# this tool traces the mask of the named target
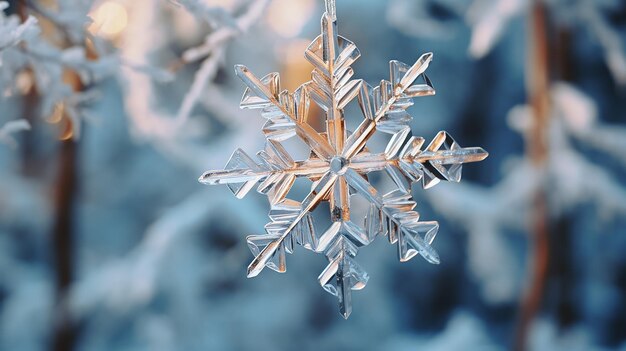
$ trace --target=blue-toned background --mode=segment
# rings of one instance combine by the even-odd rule
[[[289,257],[286,275],[267,270],[256,279],[246,279],[246,267],[252,258],[244,236],[263,233],[269,207],[266,198],[254,192],[238,201],[225,186],[207,188],[196,181],[203,171],[222,168],[235,148],[253,154],[263,148],[262,119],[257,112],[237,109],[244,88],[231,67],[242,62],[259,76],[279,70],[283,86],[292,90],[310,78],[311,67],[304,58],[304,49],[319,33],[319,19],[325,9],[321,0],[106,0],[10,1],[0,24],[0,90],[0,215],[0,350],[273,350],[626,350],[626,5],[618,0],[557,0],[544,3],[527,0],[337,0],[339,32],[357,44],[363,56],[353,65],[357,76],[375,84],[389,76],[389,59],[412,63],[424,52],[435,53],[428,74],[437,90],[437,96],[418,98],[411,109],[413,134],[431,140],[439,130],[446,130],[463,146],[481,146],[491,153],[485,161],[465,166],[463,182],[413,190],[422,219],[440,221],[440,231],[434,243],[443,263],[434,266],[419,257],[400,264],[396,248],[383,239],[361,250],[357,259],[371,276],[365,290],[353,292],[353,314],[345,321],[337,311],[337,299],[320,288],[317,277],[327,263],[324,257],[299,248]],[[309,150],[296,143],[285,143],[297,158],[305,158]],[[32,129],[8,128],[6,122],[25,119]],[[39,21],[24,32],[17,26],[33,14]],[[353,129],[362,118],[355,108],[346,118]],[[308,189],[299,185],[289,196],[301,201]],[[547,103],[550,110],[537,117],[537,101]],[[388,178],[372,176],[377,185],[389,188]],[[380,138],[369,146],[382,152],[386,141]],[[326,215],[316,217],[320,229],[329,223]],[[534,154],[537,140],[545,140],[545,148]],[[547,75],[550,85],[534,84]]]

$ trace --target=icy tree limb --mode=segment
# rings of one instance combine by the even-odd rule
[[[626,168],[626,154],[622,151],[626,149],[626,127],[619,125],[608,125],[599,121],[598,107],[596,103],[592,98],[576,87],[567,83],[561,82],[553,85],[552,90],[552,98],[559,111],[559,116],[563,121],[563,127],[567,129],[567,133],[597,150],[612,156],[621,162]]]
[[[221,27],[207,36],[204,44],[183,54],[183,62],[187,63],[201,59],[209,55],[201,65],[200,69],[196,74],[193,82],[175,116],[171,116],[159,111],[152,107],[154,103],[154,91],[150,77],[143,77],[138,74],[127,69],[123,69],[123,78],[127,83],[125,89],[130,95],[126,103],[126,108],[139,136],[152,140],[169,141],[173,140],[188,120],[191,113],[201,96],[210,86],[209,82],[213,79],[219,68],[226,51],[226,45],[238,36],[247,31],[255,23],[259,20],[269,0],[256,0],[248,5],[245,12],[235,19],[236,27]],[[158,19],[159,8],[153,5],[151,1],[141,0],[133,3],[130,10],[136,15],[127,28],[127,34],[122,49],[124,60],[141,67],[150,67],[149,54],[159,47],[145,40],[141,33],[155,30]],[[183,1],[178,2],[182,5],[187,3]]]
[[[507,175],[496,185],[490,188],[468,184],[441,185],[436,193],[426,192],[429,201],[437,211],[445,215],[451,220],[459,223],[468,230],[469,266],[473,275],[480,283],[481,291],[485,299],[493,303],[507,303],[517,299],[520,289],[519,282],[510,278],[522,270],[517,261],[513,260],[512,247],[509,247],[503,234],[505,230],[526,231],[532,197],[541,182],[543,175],[527,161],[522,161],[507,170]],[[495,266],[493,262],[503,263]]]
[[[626,48],[623,43],[619,33],[611,27],[607,20],[601,14],[597,4],[592,0],[579,0],[578,11],[578,15],[582,21],[587,23],[589,29],[596,37],[605,54],[605,60],[608,67],[616,82],[621,85],[626,85]]]
[[[248,7],[246,12],[236,19],[234,27],[225,26],[207,36],[205,42],[202,46],[186,51],[183,55],[184,62],[191,62],[207,55],[212,55],[204,60],[199,71],[195,75],[192,85],[177,113],[176,122],[178,125],[182,125],[188,120],[192,110],[196,104],[209,81],[213,79],[218,70],[225,51],[224,45],[229,41],[242,34],[247,32],[260,18],[267,6],[268,0],[257,0]]]
[[[183,125],[189,118],[193,109],[197,103],[209,82],[213,80],[224,58],[225,50],[222,46],[214,49],[210,57],[203,61],[200,68],[195,75],[190,89],[185,96],[176,116],[176,125],[179,126]]]
[[[509,22],[512,18],[521,14],[525,10],[528,0],[495,0],[495,4],[493,0],[478,0],[473,3],[467,15],[467,20],[472,28],[472,34],[468,52],[475,58],[481,58],[488,54],[503,34]]]
[[[247,8],[245,12],[235,19],[234,26],[230,27],[223,27],[218,29],[207,36],[203,44],[195,48],[189,49],[183,53],[183,58],[186,63],[197,61],[210,54],[215,48],[236,37],[248,32],[251,27],[259,21],[265,10],[270,0],[254,0]]]
[[[588,130],[575,134],[577,138],[594,148],[602,151],[612,156],[621,162],[624,167],[626,167],[626,153],[623,151],[626,150],[626,127],[622,126],[612,126],[597,123]]]
[[[243,205],[234,201],[211,201],[209,193],[204,192],[196,192],[180,203],[168,210],[147,229],[145,236],[139,245],[123,258],[111,261],[96,269],[88,272],[72,286],[70,293],[68,297],[73,315],[77,317],[84,316],[94,309],[103,305],[114,309],[123,312],[146,303],[154,296],[159,274],[165,255],[183,240],[203,226],[210,219],[212,214],[220,210],[241,210]],[[256,222],[252,216],[244,216],[240,218],[242,226],[252,228],[262,224]]]
[[[4,124],[0,129],[0,142],[5,144],[13,148],[17,148],[17,143],[12,134],[22,131],[27,131],[31,129],[31,127],[28,121],[24,119],[19,120],[11,121]]]
[[[28,37],[35,35],[39,32],[38,20],[30,15],[24,23],[18,24],[12,20],[4,20],[0,21],[0,51],[12,46],[16,45],[21,41]],[[0,2],[0,11],[3,11],[9,4],[5,2]]]
[[[429,7],[431,3],[422,1],[406,0],[391,0],[386,15],[386,19],[389,24],[397,30],[407,35],[419,37],[438,39],[444,38],[447,39],[451,38],[455,33],[448,21],[442,21],[431,16],[429,12]],[[452,0],[440,4],[457,16],[461,16],[465,9],[464,3],[460,1]]]

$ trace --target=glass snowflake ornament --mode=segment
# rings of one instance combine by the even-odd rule
[[[406,262],[418,254],[431,263],[439,264],[439,256],[431,245],[439,228],[436,221],[421,221],[411,194],[411,183],[421,182],[424,188],[430,188],[442,180],[457,182],[461,179],[462,164],[484,160],[488,154],[480,147],[462,148],[445,132],[440,132],[424,149],[425,139],[412,136],[409,124],[412,118],[406,111],[416,97],[434,95],[436,91],[424,73],[432,59],[432,53],[423,54],[412,67],[397,61],[390,61],[390,81],[384,80],[374,88],[362,80],[353,78],[352,65],[361,55],[354,43],[338,35],[333,0],[327,0],[327,9],[322,18],[322,34],[306,49],[305,56],[314,67],[311,81],[303,84],[293,94],[280,89],[279,73],[272,73],[259,79],[244,66],[236,65],[236,74],[247,86],[241,104],[243,109],[259,109],[267,121],[263,128],[267,146],[253,158],[240,149],[234,152],[224,170],[205,172],[198,181],[209,185],[226,184],[238,198],[242,198],[259,183],[257,190],[268,197],[271,206],[270,221],[265,227],[266,234],[247,236],[247,243],[255,257],[248,267],[248,277],[255,277],[266,267],[281,273],[286,271],[286,253],[293,253],[295,244],[326,256],[329,263],[319,276],[319,282],[324,289],[338,298],[340,311],[345,319],[351,314],[351,291],[363,289],[369,279],[368,275],[355,260],[358,250],[380,236],[386,236],[390,243],[396,245],[400,261]],[[311,149],[311,157],[301,161],[295,161],[281,143],[292,136],[300,139]],[[315,231],[311,211],[323,201],[329,202],[332,225],[323,231]],[[383,195],[368,181],[367,173],[384,170],[394,182],[396,190]],[[343,109],[356,98],[364,119],[354,132],[347,132]],[[326,115],[326,131],[322,133],[316,131],[307,121],[311,101],[322,108]],[[301,201],[286,198],[298,176],[312,180],[311,192]],[[383,152],[371,153],[365,143],[376,132],[391,134],[391,139]],[[350,208],[351,195],[362,196],[370,203],[366,218],[352,218]]]

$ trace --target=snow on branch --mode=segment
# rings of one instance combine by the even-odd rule
[[[183,59],[187,62],[194,61],[206,55],[212,55],[207,58],[203,62],[200,69],[196,74],[190,90],[186,95],[177,113],[176,119],[180,125],[188,120],[193,108],[197,103],[208,82],[214,78],[225,51],[222,46],[228,41],[240,34],[248,31],[252,25],[259,20],[268,3],[268,0],[260,0],[252,3],[244,14],[234,20],[234,27],[223,27],[207,36],[203,45],[186,51],[183,55]]]
[[[21,41],[30,38],[39,34],[40,30],[38,26],[38,20],[30,15],[24,23],[20,23],[17,16],[4,17],[4,11],[0,16],[0,51],[8,47],[16,45]],[[7,9],[9,5],[7,2],[2,1],[0,4],[0,11],[3,11]]]
[[[5,94],[13,95],[14,93],[27,94],[32,88],[23,89],[18,86],[19,75],[26,76],[36,90],[40,105],[39,112],[43,118],[48,118],[56,122],[69,121],[72,130],[71,137],[79,138],[82,121],[89,115],[87,108],[96,95],[97,83],[110,76],[118,69],[119,61],[114,50],[102,43],[102,39],[92,36],[87,29],[91,21],[88,14],[93,4],[89,1],[59,1],[58,8],[54,9],[47,7],[36,1],[24,1],[24,9],[27,19],[21,24],[18,15],[5,16],[3,12],[0,16],[0,46],[1,50],[0,82],[5,88]],[[38,21],[35,16],[46,19],[51,24],[44,33],[38,26]],[[68,72],[74,73],[77,78],[68,80]],[[7,3],[0,1],[0,8],[7,9]],[[89,87],[77,90],[76,86]],[[88,40],[93,44],[89,45]]]
[[[15,148],[17,147],[17,141],[13,138],[12,134],[22,131],[26,131],[31,129],[30,123],[23,119],[11,121],[4,124],[0,129],[0,142],[10,146],[10,147]]]
[[[269,0],[254,0],[231,10],[239,16],[232,15],[234,26],[224,26],[218,27],[208,34],[200,46],[188,49],[182,54],[182,64],[203,60],[199,69],[195,74],[193,81],[174,117],[154,105],[158,101],[151,77],[143,76],[127,68],[122,69],[126,93],[126,109],[138,137],[160,143],[159,148],[174,151],[171,141],[179,138],[190,129],[188,125],[190,114],[202,95],[212,88],[211,82],[221,66],[229,44],[234,39],[246,32],[260,19]],[[137,1],[132,4],[131,11],[136,15],[127,30],[127,37],[121,48],[124,59],[137,65],[151,67],[151,56],[162,44],[145,40],[141,33],[157,29],[161,11],[149,1]],[[215,11],[209,11],[197,1],[185,1],[176,1],[182,8],[192,11],[196,5],[206,9],[203,13],[215,13]],[[217,114],[221,112],[211,110]],[[217,12],[227,11],[223,9]]]
[[[517,160],[514,165],[507,168],[506,176],[496,185],[490,188],[464,184],[440,188],[438,195],[429,197],[434,207],[449,218],[463,224],[469,231],[470,268],[480,282],[484,297],[494,303],[513,301],[519,292],[518,283],[510,279],[523,269],[513,258],[512,249],[503,235],[507,228],[523,232],[530,221],[533,196],[541,186],[548,192],[548,203],[551,215],[558,216],[573,210],[581,204],[592,204],[601,219],[617,218],[626,214],[626,192],[614,176],[575,148],[571,141],[575,139],[588,144],[598,152],[609,153],[623,161],[623,142],[626,138],[626,131],[622,128],[609,127],[599,122],[595,103],[581,91],[566,83],[557,83],[552,86],[551,97],[554,109],[549,136],[549,160],[545,170],[536,169],[528,159]],[[509,123],[514,130],[523,133],[533,125],[529,106],[523,105],[513,108],[509,114]],[[493,262],[508,262],[494,266]]]
[[[506,33],[511,21],[526,14],[531,0],[475,0],[471,1],[459,0],[437,0],[427,1],[393,0],[387,14],[387,21],[393,26],[404,33],[418,37],[430,37],[447,38],[451,37],[449,18],[440,19],[429,13],[429,9],[434,7],[447,11],[449,15],[465,21],[471,30],[471,37],[468,49],[469,54],[478,60],[489,54]],[[604,53],[605,61],[615,81],[621,85],[626,85],[626,48],[621,40],[620,31],[607,17],[608,13],[620,6],[619,1],[569,0],[555,0],[545,2],[558,24],[567,27],[582,27],[591,33]]]
[[[212,201],[209,194],[205,192],[197,192],[168,210],[148,228],[143,239],[136,248],[123,258],[110,262],[85,275],[74,284],[68,297],[74,316],[79,317],[85,315],[94,309],[103,306],[122,312],[147,303],[151,300],[155,293],[164,259],[168,253],[190,235],[197,232],[210,219],[211,215],[222,210],[242,210],[241,204],[233,200],[219,201]],[[253,228],[260,225],[252,216],[242,216],[241,225],[245,228]],[[248,210],[257,211],[253,208]]]

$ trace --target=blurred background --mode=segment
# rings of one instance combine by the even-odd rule
[[[481,146],[491,153],[486,161],[466,166],[463,182],[413,190],[422,218],[441,222],[435,245],[443,263],[434,266],[419,258],[400,264],[394,247],[381,240],[362,250],[358,260],[372,277],[365,290],[353,293],[354,312],[346,322],[337,311],[337,300],[318,286],[317,277],[326,264],[325,257],[300,250],[288,257],[288,274],[265,271],[257,279],[246,279],[246,266],[252,258],[244,236],[262,233],[269,207],[266,199],[255,192],[238,201],[226,187],[205,187],[196,180],[207,169],[221,169],[237,147],[251,154],[263,148],[262,119],[257,112],[237,109],[245,86],[234,76],[233,64],[244,63],[259,76],[278,70],[284,87],[293,90],[310,78],[311,67],[304,58],[304,49],[319,34],[323,0],[17,0],[0,3],[0,237],[0,350],[395,350],[626,350],[626,2],[613,0],[337,0],[340,34],[355,42],[363,56],[353,65],[357,76],[373,84],[388,77],[391,58],[411,64],[425,51],[435,53],[428,74],[437,90],[435,97],[419,98],[411,109],[413,134],[430,140],[440,130],[448,130],[462,146]],[[305,157],[309,151],[296,144],[289,146],[295,157]],[[363,118],[357,113],[347,116],[349,127]],[[328,216],[319,217],[320,226],[327,225]],[[383,188],[385,177],[372,177]],[[385,140],[372,145],[382,152]]]

